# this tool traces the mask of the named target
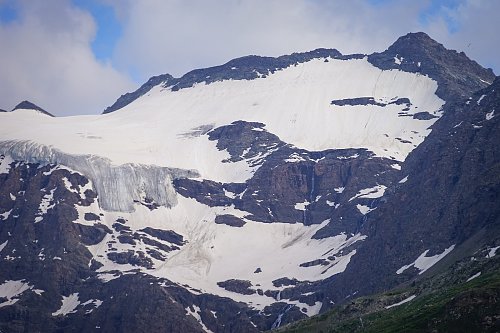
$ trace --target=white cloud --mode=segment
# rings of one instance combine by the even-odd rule
[[[143,80],[152,75],[170,73],[179,76],[192,69],[220,64],[239,56],[254,54],[274,56],[321,47],[336,48],[345,53],[368,53],[384,50],[400,36],[409,32],[424,31],[448,47],[463,51],[483,65],[500,69],[500,61],[491,50],[500,47],[499,36],[500,25],[496,17],[500,9],[500,1],[478,0],[465,0],[453,9],[442,6],[441,10],[436,10],[437,4],[429,0],[418,1],[408,0],[388,0],[375,2],[366,0],[336,1],[316,0],[167,0],[129,1],[125,7],[123,1],[103,0],[109,3],[116,3],[125,27],[123,38],[119,42],[113,59],[122,70],[131,70]],[[451,32],[443,18],[444,13],[458,25],[458,30]],[[426,22],[419,16],[428,10]]]
[[[150,1],[130,1],[126,16],[122,14],[124,28],[123,38],[119,41],[114,58],[121,69],[133,68],[134,72],[144,75],[143,79],[149,76],[167,72],[178,76],[194,68],[217,65],[239,56],[254,54],[275,56],[292,52],[309,50],[320,47],[338,48],[342,53],[367,52],[384,49],[399,36],[418,28],[418,13],[428,1],[401,1],[384,5],[373,6],[362,0],[354,0],[346,2],[295,0],[223,0],[217,1],[195,0],[152,0]],[[120,6],[123,13],[123,2],[117,2]]]
[[[0,24],[0,38],[2,66],[0,66],[0,107],[9,109],[22,100],[27,99],[57,115],[86,114],[100,113],[104,108],[114,102],[119,95],[135,87],[127,76],[118,72],[110,64],[97,61],[90,46],[96,32],[95,23],[91,15],[72,6],[68,1],[59,0],[57,1],[24,1],[19,3],[19,19],[6,24]]]

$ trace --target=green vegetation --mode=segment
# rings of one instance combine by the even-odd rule
[[[496,257],[494,260],[485,260],[481,262],[460,263],[448,272],[416,283],[412,287],[400,288],[384,294],[359,298],[349,303],[336,307],[330,311],[315,317],[283,327],[278,332],[308,333],[313,332],[331,333],[336,332],[375,332],[379,333],[424,332],[500,332],[500,272],[499,261]],[[389,309],[384,307],[400,302],[412,295],[418,295],[415,299]],[[468,282],[463,282],[473,275],[472,271],[483,271],[480,276]]]

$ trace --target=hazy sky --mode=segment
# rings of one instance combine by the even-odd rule
[[[9,110],[22,100],[27,99],[58,116],[100,113],[123,93],[135,90],[151,76],[166,73],[179,76],[192,69],[222,64],[233,58],[251,54],[274,56],[323,47],[336,48],[343,53],[368,53],[384,50],[400,36],[410,32],[423,31],[449,48],[464,52],[482,65],[500,73],[500,19],[500,1],[494,0],[328,0],[42,0],[0,0],[0,108]]]

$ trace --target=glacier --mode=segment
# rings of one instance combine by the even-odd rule
[[[53,118],[32,110],[18,110],[0,115],[0,152],[15,159],[43,163],[58,163],[81,173],[93,182],[101,206],[104,210],[129,212],[134,210],[134,203],[147,199],[161,206],[171,207],[176,204],[176,194],[171,181],[179,177],[194,177],[227,183],[244,182],[251,178],[256,169],[249,161],[226,163],[228,152],[218,150],[214,141],[210,141],[205,133],[208,129],[226,125],[239,120],[264,123],[267,131],[276,135],[286,143],[311,151],[319,151],[327,149],[366,148],[378,156],[401,161],[431,132],[430,126],[441,116],[443,100],[436,96],[437,82],[427,76],[395,70],[382,70],[369,63],[367,58],[343,60],[331,58],[315,59],[287,67],[270,75],[249,80],[227,80],[210,83],[198,83],[191,87],[175,91],[159,84],[138,99],[118,111],[102,115]],[[378,103],[363,105],[331,105],[332,100],[360,97],[369,96]],[[397,98],[411,100],[411,106],[383,103]],[[423,109],[435,117],[424,120],[413,117]],[[193,131],[199,134],[185,136]]]
[[[55,148],[43,145],[30,141],[10,141],[0,142],[0,154],[10,155],[11,159],[43,164],[58,164],[63,165],[87,177],[92,183],[96,190],[101,208],[108,211],[131,212],[135,210],[134,203],[143,202],[147,199],[161,206],[172,207],[177,203],[177,195],[172,183],[173,179],[181,177],[199,177],[198,171],[192,170],[187,170],[149,165],[145,165],[130,163],[119,165],[113,165],[109,159],[94,155],[74,155],[65,153]]]

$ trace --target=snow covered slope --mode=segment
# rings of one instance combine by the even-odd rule
[[[315,59],[276,72],[266,77],[252,80],[226,81],[198,85],[177,91],[158,85],[148,93],[119,111],[104,115],[57,118],[43,118],[27,112],[1,114],[0,141],[11,143],[2,145],[4,154],[15,145],[17,157],[41,162],[64,163],[63,159],[54,155],[84,156],[84,160],[103,158],[109,160],[107,168],[128,164],[137,164],[197,171],[201,178],[224,182],[243,182],[251,177],[254,169],[245,162],[222,163],[228,156],[226,152],[217,149],[204,133],[196,130],[203,127],[207,130],[242,120],[265,123],[265,129],[290,144],[312,151],[346,148],[366,148],[378,155],[403,161],[409,152],[421,143],[440,114],[439,110],[444,102],[434,94],[437,88],[436,82],[426,76],[394,70],[383,71],[373,66],[365,59],[336,60]],[[331,101],[367,97],[374,97],[376,104],[336,105]],[[88,172],[82,160],[70,166],[98,183],[103,177]],[[423,110],[432,116],[423,120],[413,116]],[[130,206],[104,204],[104,208],[114,210]],[[408,104],[389,103],[402,98],[408,98]],[[100,191],[100,196],[108,195]]]
[[[284,223],[262,224],[247,219],[248,212],[229,207],[210,207],[195,200],[179,197],[172,186],[172,179],[180,177],[197,178],[227,183],[247,181],[260,166],[246,159],[236,162],[225,162],[230,156],[227,151],[220,151],[206,133],[211,130],[240,120],[265,124],[264,129],[254,128],[256,132],[266,130],[292,146],[311,151],[352,148],[366,148],[378,156],[401,161],[423,140],[438,117],[444,101],[434,95],[438,84],[427,76],[395,70],[383,71],[370,64],[366,58],[345,60],[320,58],[297,64],[263,77],[250,80],[230,80],[198,85],[176,91],[159,85],[137,100],[118,111],[104,115],[57,118],[44,117],[28,112],[1,114],[0,149],[16,159],[65,165],[91,179],[99,199],[99,206],[87,208],[87,212],[104,214],[104,220],[110,228],[118,218],[125,219],[132,232],[137,232],[146,226],[174,230],[188,241],[165,260],[150,258],[153,264],[142,268],[150,274],[163,277],[202,291],[232,297],[261,308],[274,302],[277,298],[254,293],[256,289],[279,290],[271,282],[284,277],[301,281],[316,281],[344,271],[356,249],[342,250],[365,238],[360,235],[342,233],[327,239],[310,238],[330,221],[312,226]],[[104,265],[99,271],[132,270],[138,267],[116,263],[116,257],[108,254],[150,249],[146,243],[116,243],[119,232],[115,231],[98,244],[89,248],[96,259]],[[235,293],[220,287],[220,283],[235,279],[251,282],[249,295]],[[229,214],[247,223],[239,228],[214,223],[216,216]],[[152,211],[137,204],[149,197],[162,208]],[[427,111],[432,117],[421,120],[413,115]],[[81,211],[78,223],[91,224],[83,218],[85,212]],[[325,265],[305,264],[319,260]]]

